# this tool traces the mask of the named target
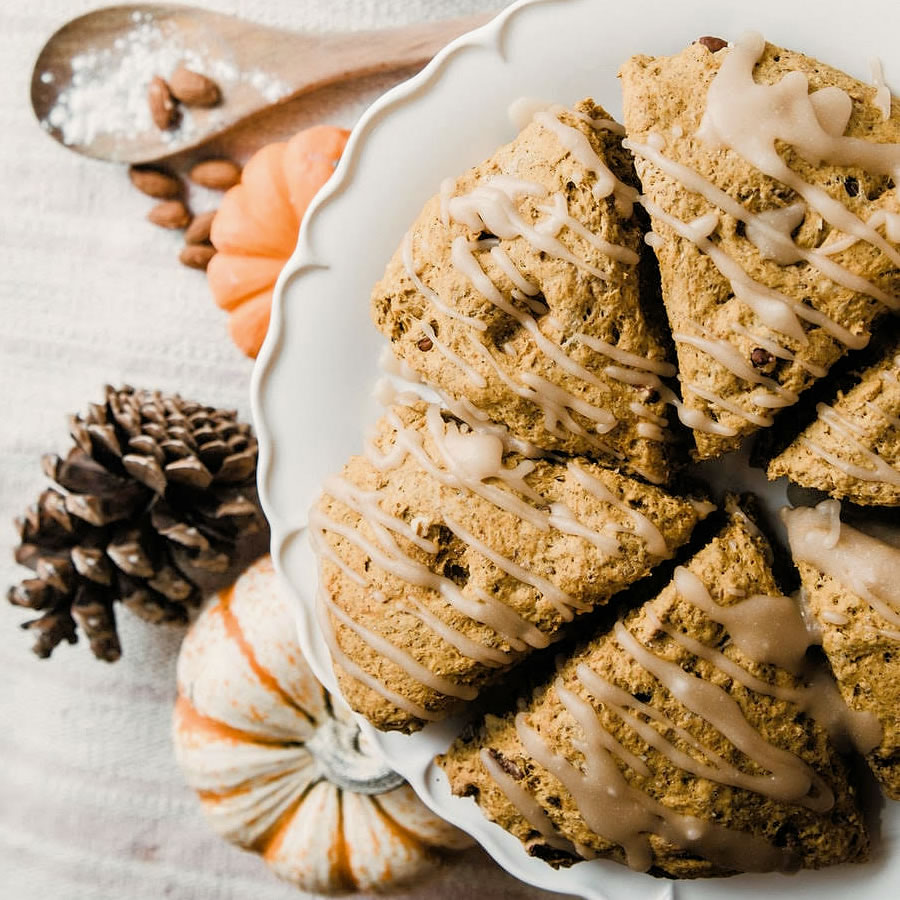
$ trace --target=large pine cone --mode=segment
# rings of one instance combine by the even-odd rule
[[[87,414],[70,419],[70,432],[76,444],[65,459],[50,454],[43,459],[45,473],[63,490],[49,487],[16,523],[20,537],[15,559],[37,573],[9,590],[10,603],[42,611],[44,615],[21,626],[36,633],[35,653],[45,659],[62,640],[74,643],[80,626],[97,658],[113,662],[122,654],[115,623],[114,603],[118,601],[145,620],[155,623],[187,621],[189,609],[199,603],[198,576],[227,571],[241,537],[268,528],[258,504],[255,486],[257,443],[249,425],[237,422],[235,412],[214,409],[181,398],[128,387],[106,389],[106,404],[92,404]]]

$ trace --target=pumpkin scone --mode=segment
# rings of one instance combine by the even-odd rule
[[[344,699],[380,729],[411,731],[454,712],[534,649],[548,646],[575,615],[605,604],[610,597],[647,574],[688,539],[695,524],[713,505],[670,496],[660,489],[610,471],[584,458],[526,458],[505,446],[501,431],[474,430],[435,405],[393,406],[382,419],[365,455],[352,458],[341,474],[326,481],[322,498],[310,514],[310,537],[319,562],[319,611]]]
[[[676,346],[683,401],[690,412],[704,418],[694,429],[697,458],[712,458],[739,447],[743,437],[772,423],[774,414],[789,406],[845,352],[866,346],[877,318],[900,307],[900,212],[896,184],[900,174],[900,103],[884,101],[878,89],[802,54],[767,44],[760,35],[750,34],[715,53],[699,42],[672,57],[633,56],[622,68],[627,147],[632,151],[654,232],[648,237],[658,256],[664,299]]]
[[[631,159],[621,146],[623,130],[595,103],[586,100],[573,109],[554,107],[539,111],[514,141],[457,179],[447,179],[411,227],[372,294],[372,314],[378,328],[390,339],[392,351],[426,381],[471,414],[502,423],[515,435],[541,448],[591,456],[608,466],[662,484],[668,479],[668,424],[660,377],[675,374],[662,344],[640,305],[638,262],[643,230],[633,212],[636,180]]]
[[[767,472],[770,479],[785,475],[792,481],[805,487],[817,489],[859,505],[900,506],[900,338],[896,338],[879,363],[866,370],[852,389],[839,395],[831,404],[820,403],[817,407],[817,418],[780,454],[770,462]]]
[[[744,871],[790,870],[866,859],[869,841],[847,770],[826,729],[810,714],[820,690],[808,686],[800,673],[810,639],[796,602],[780,594],[770,568],[768,544],[740,510],[735,510],[724,530],[685,565],[663,591],[560,665],[554,678],[514,711],[490,716],[461,736],[440,760],[455,794],[475,797],[484,814],[521,840],[530,854],[557,866],[599,856],[657,875],[681,878],[729,875]]]
[[[844,699],[850,707],[875,714],[883,730],[882,738],[866,758],[888,797],[900,801],[900,532],[894,531],[894,543],[866,534],[841,522],[839,501],[829,500],[813,508],[800,508],[784,511],[792,554],[802,579],[804,603],[819,625],[823,646]]]

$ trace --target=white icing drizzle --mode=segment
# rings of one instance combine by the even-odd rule
[[[795,801],[814,809],[827,809],[834,800],[826,795],[817,797],[808,796],[816,777],[808,765],[794,754],[768,743],[746,719],[738,703],[721,687],[684,671],[678,664],[658,657],[637,641],[620,621],[614,627],[615,637],[621,648],[658,679],[674,697],[695,714],[708,721],[740,751],[770,772],[768,787],[769,795],[787,801]]]
[[[682,184],[686,189],[702,196],[716,207],[748,225],[753,224],[759,234],[764,233],[771,246],[779,245],[780,259],[807,262],[832,281],[850,290],[871,296],[891,309],[900,308],[900,298],[887,294],[869,281],[834,262],[821,250],[814,251],[801,247],[763,219],[747,210],[743,205],[698,172],[668,157],[649,146],[629,139],[622,144],[634,153],[647,159]],[[867,337],[854,335],[820,312],[773,291],[773,295],[782,298],[796,315],[824,329],[851,349],[858,349],[867,343]],[[775,330],[781,330],[764,319],[757,311],[759,318]],[[771,290],[755,282],[751,283],[764,290],[764,294]],[[681,221],[673,217],[673,222],[685,226]]]
[[[709,647],[681,632],[664,624],[651,612],[647,615],[656,628],[666,634],[695,656],[706,660],[749,690],[795,704],[802,711],[808,713],[823,726],[839,747],[850,743],[862,754],[867,753],[881,742],[882,732],[877,719],[870,714],[850,709],[844,702],[830,673],[820,668],[814,669],[808,683],[795,687],[781,686],[767,682],[753,675],[719,651]],[[815,809],[826,809],[830,807],[830,788],[813,772],[813,785],[816,789],[815,801],[803,804]],[[808,642],[813,643],[813,633],[808,631]]]
[[[455,184],[453,178],[447,177],[442,180],[439,187],[440,205],[440,218],[442,223],[445,227],[449,227],[450,221],[448,203],[453,191]]]
[[[678,594],[726,629],[735,645],[750,658],[758,662],[774,664],[795,674],[800,672],[805,654],[810,642],[808,631],[795,602],[786,596],[756,595],[744,598],[739,603],[728,606],[721,605],[712,598],[706,586],[694,573],[683,567],[675,569],[673,581]]]
[[[703,337],[682,332],[673,332],[674,341],[695,347],[713,358],[723,367],[742,380],[761,385],[774,393],[775,397],[767,402],[762,402],[754,396],[754,400],[759,405],[768,407],[793,405],[799,398],[797,394],[785,388],[774,379],[758,372],[731,343],[724,339]],[[697,323],[693,323],[697,328],[702,327]]]
[[[551,205],[538,207],[539,211],[544,212],[547,217],[535,225],[535,229],[541,233],[557,236],[560,230],[565,227],[611,258],[629,265],[636,265],[639,260],[638,254],[626,246],[606,241],[587,229],[582,223],[569,214],[566,198],[562,193],[557,192],[551,196]]]
[[[649,359],[630,352],[608,343],[596,337],[581,332],[574,334],[574,338],[599,353],[623,365],[654,373],[664,377],[670,377],[676,375],[676,367],[667,362]]]
[[[487,383],[484,377],[467,362],[445,344],[439,340],[436,333],[430,324],[420,319],[416,319],[415,321],[424,335],[441,354],[447,360],[464,374],[468,381],[478,388],[484,388]]]
[[[324,599],[325,592],[320,590],[317,595],[317,617],[320,628],[335,664],[339,666],[350,676],[386,699],[398,708],[424,721],[437,721],[440,717],[387,687],[378,679],[368,673],[353,660],[343,652],[338,642],[330,619],[325,608]]]
[[[891,115],[891,93],[889,88],[885,81],[883,66],[880,59],[873,57],[870,61],[870,67],[873,85],[875,86],[876,90],[873,100],[874,105],[881,111],[883,121],[889,120]]]
[[[597,200],[613,196],[619,214],[627,217],[632,214],[634,202],[637,196],[637,191],[617,178],[595,151],[586,135],[579,130],[562,122],[554,112],[546,111],[535,114],[534,120],[553,133],[559,142],[583,168],[595,176],[595,184],[591,191]]]
[[[479,331],[485,331],[488,325],[483,321],[463,314],[442,301],[436,292],[422,282],[417,273],[413,257],[412,232],[408,231],[404,237],[401,254],[406,273],[420,294],[433,306],[442,313],[449,317],[462,322]]]
[[[900,549],[838,521],[838,540],[833,539],[833,521],[840,511],[840,505],[836,500],[824,501],[814,508],[783,509],[782,517],[786,524],[794,561],[808,563],[835,580],[848,591],[865,600],[875,612],[893,626],[900,626]]]
[[[461,235],[453,240],[451,252],[452,263],[457,270],[466,277],[477,291],[496,307],[514,319],[526,330],[540,350],[562,368],[574,376],[595,386],[608,390],[608,386],[593,374],[575,362],[556,344],[545,336],[534,319],[509,303],[483,270],[478,260],[473,253],[473,244]]]
[[[467,685],[457,683],[433,672],[420,663],[409,654],[379,634],[359,623],[333,602],[326,592],[322,592],[322,600],[328,612],[342,623],[382,656],[404,671],[409,677],[439,693],[466,701],[474,699],[478,693],[477,689]]]
[[[552,822],[535,798],[507,773],[486,747],[479,752],[479,758],[485,770],[495,783],[501,792],[527,823],[544,838],[547,844],[557,849],[577,855],[577,850],[571,842],[559,836]]]
[[[568,471],[585,490],[597,499],[612,506],[624,513],[631,519],[633,533],[642,539],[651,554],[664,558],[670,556],[670,551],[662,534],[649,518],[617,498],[609,488],[600,479],[584,470],[573,462],[569,462],[567,466]]]
[[[798,440],[811,451],[837,469],[854,478],[870,482],[877,481],[900,486],[900,470],[886,461],[860,439],[864,436],[864,430],[860,425],[827,404],[821,403],[817,405],[818,419],[823,422],[834,432],[841,436],[852,448],[852,452],[862,457],[867,465],[860,465],[847,461],[803,434]]]
[[[789,73],[774,85],[758,83],[753,79],[753,69],[765,50],[765,39],[759,33],[748,33],[740,38],[723,61],[708,90],[706,108],[697,136],[713,147],[727,147],[763,173],[790,187],[827,221],[845,233],[857,235],[879,249],[896,265],[900,266],[900,254],[873,229],[821,188],[808,183],[788,167],[776,149],[776,141],[786,142],[811,164],[857,165],[874,174],[890,176],[900,181],[900,144],[877,143],[843,135],[823,127],[810,91],[807,76],[797,71]],[[830,107],[836,108],[837,89],[831,88],[826,96]]]
[[[532,402],[540,408],[544,416],[544,424],[548,431],[564,440],[566,431],[581,437],[605,453],[615,453],[608,444],[598,439],[572,418],[568,411],[578,405],[581,410],[587,410],[591,412],[590,418],[598,419],[607,415],[607,411],[589,404],[562,388],[554,385],[552,396],[532,387],[519,383],[506,373],[493,358],[489,350],[473,337],[469,337],[472,347],[494,370],[500,380],[517,395]],[[534,382],[540,386],[550,383],[543,378]]]
[[[683,383],[683,388],[712,404],[716,405],[760,427],[770,427],[775,421],[771,416],[752,412],[744,409],[734,402],[696,382],[688,381]]]
[[[499,650],[477,642],[451,626],[435,615],[421,602],[410,596],[405,599],[406,603],[412,605],[411,613],[437,634],[447,643],[455,648],[464,656],[474,660],[490,668],[509,666],[515,662],[515,654]]]
[[[744,326],[738,322],[733,322],[730,327],[732,332],[748,337],[757,345],[767,350],[777,358],[796,363],[801,367],[817,378],[824,377],[828,370],[824,367],[806,360],[798,356],[776,341],[761,335]]]
[[[540,293],[540,287],[525,278],[503,250],[498,245],[491,249],[490,253],[493,260],[521,293],[526,297],[534,297]]]
[[[395,432],[394,446],[384,454],[370,443],[366,454],[377,471],[396,469],[410,454],[433,479],[457,490],[467,490],[545,531],[552,527],[581,537],[611,555],[622,552],[616,533],[634,533],[652,555],[669,556],[669,549],[660,531],[648,518],[619,499],[603,482],[571,464],[571,476],[586,492],[626,515],[626,522],[608,521],[596,531],[577,519],[562,503],[550,504],[525,480],[535,470],[535,461],[525,459],[510,467],[504,463],[505,442],[496,431],[474,430],[443,419],[439,407],[430,404],[425,413],[426,428],[434,449],[426,451],[423,432],[406,426],[394,408],[385,416]],[[368,531],[335,520],[318,507],[310,513],[310,535],[321,564],[331,560],[357,585],[372,590],[371,581],[348,565],[323,537],[330,532],[356,547],[384,572],[410,584],[436,591],[454,610],[491,628],[507,642],[511,651],[503,651],[474,640],[447,623],[411,595],[404,600],[409,612],[464,656],[491,668],[512,663],[514,653],[548,645],[549,637],[500,600],[470,583],[467,596],[452,580],[437,573],[402,549],[394,535],[400,536],[424,553],[433,556],[439,547],[428,536],[432,520],[419,515],[409,523],[381,507],[381,492],[364,490],[342,476],[332,476],[324,485],[325,493],[362,517]],[[413,679],[438,693],[459,699],[472,699],[478,690],[436,674],[406,652],[354,619],[324,592],[319,602],[326,612]],[[569,622],[576,612],[590,610],[592,603],[571,596],[545,578],[493,549],[445,512],[439,519],[456,537],[503,572],[534,588]],[[335,659],[353,678],[360,667],[336,653]],[[396,695],[382,684],[380,693],[389,700]],[[368,676],[362,681],[370,687],[378,680]],[[412,706],[399,704],[408,713]]]
[[[648,835],[656,834],[677,845],[699,853],[725,867],[747,871],[767,871],[788,866],[786,854],[764,840],[690,817],[677,814],[628,782],[605,744],[605,732],[589,704],[575,703],[566,707],[581,728],[583,739],[578,746],[584,757],[583,770],[549,749],[544,737],[527,723],[525,714],[519,714],[515,721],[517,735],[527,753],[559,780],[572,796],[586,825],[599,836],[623,847],[629,865],[636,870],[648,870],[653,858]]]

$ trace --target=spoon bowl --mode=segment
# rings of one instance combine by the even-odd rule
[[[197,146],[258,112],[324,86],[364,76],[425,64],[448,41],[486,22],[491,16],[482,15],[366,32],[303,34],[250,23],[237,17],[177,4],[135,4],[102,8],[69,21],[53,34],[37,57],[31,80],[31,103],[42,128],[69,149],[91,157],[122,163],[147,163]],[[212,78],[220,88],[222,101],[212,108],[180,107],[180,120],[165,131],[153,123],[146,95],[150,80],[155,74],[166,78],[181,63]]]

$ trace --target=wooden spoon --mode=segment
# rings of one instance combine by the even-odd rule
[[[327,34],[302,34],[253,24],[236,17],[187,6],[163,4],[138,4],[102,8],[68,22],[50,38],[38,56],[32,76],[31,95],[33,109],[44,129],[71,150],[100,159],[130,163],[149,162],[197,146],[259,111],[321,87],[367,75],[422,65],[450,40],[488,21],[487,14],[376,31]],[[204,69],[219,85],[223,100],[212,109],[183,108],[181,124],[167,131],[159,130],[146,115],[146,87],[154,73],[167,77],[170,72],[142,72],[141,84],[123,85],[117,100],[119,127],[110,132],[108,110],[80,109],[77,129],[66,129],[66,100],[73,88],[73,78],[85,78],[73,69],[73,57],[84,56],[99,75],[112,78],[139,26],[156,33],[156,46],[167,48],[171,63],[172,47],[200,57]],[[110,92],[94,90],[94,97]]]

